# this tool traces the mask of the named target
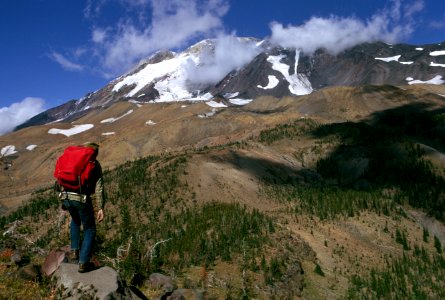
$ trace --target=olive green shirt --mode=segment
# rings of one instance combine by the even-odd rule
[[[97,177],[98,179],[96,183],[95,189],[95,193],[97,208],[99,209],[103,209],[105,204],[105,196],[104,183],[102,173],[102,169],[100,164],[97,160],[96,162],[97,170]]]

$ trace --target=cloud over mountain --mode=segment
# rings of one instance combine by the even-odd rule
[[[85,51],[78,55],[62,55],[54,51],[50,57],[65,69],[73,71],[86,70],[100,74],[107,78],[112,78],[121,74],[129,69],[139,61],[159,50],[182,50],[198,40],[205,38],[217,38],[215,53],[208,55],[199,74],[190,67],[188,71],[191,83],[206,83],[221,79],[224,73],[242,67],[256,52],[248,45],[234,41],[231,34],[227,34],[223,19],[230,9],[229,0],[140,0],[136,1],[124,0],[116,1],[117,5],[121,5],[124,12],[113,25],[100,25],[101,14],[111,2],[106,0],[96,1],[89,0],[84,11],[85,18],[92,22],[90,43]],[[313,16],[301,25],[286,25],[276,22],[270,24],[270,39],[272,43],[283,47],[300,49],[309,54],[320,48],[324,48],[334,55],[359,43],[381,41],[392,43],[402,41],[409,37],[415,29],[416,23],[415,16],[425,8],[424,0],[405,1],[401,0],[390,0],[387,6],[377,12],[368,19],[364,20],[356,16],[342,17],[334,15],[327,17]],[[83,65],[91,67],[81,69]]]
[[[95,43],[96,50],[104,68],[113,74],[125,71],[138,60],[158,50],[167,49],[173,49],[186,46],[194,39],[213,35],[224,27],[221,18],[227,11],[228,7],[224,0],[213,0],[204,2],[179,0],[169,1],[152,0],[150,3],[151,7],[151,18],[140,20],[136,23],[130,19],[121,19],[115,28],[95,28],[92,33],[92,39]],[[144,24],[148,19],[152,19],[149,24]]]
[[[232,35],[220,35],[216,41],[214,53],[206,53],[200,62],[199,71],[195,64],[190,64],[186,66],[187,78],[191,83],[216,83],[230,72],[244,65],[249,62],[260,52],[259,48],[255,46],[256,42],[238,38]]]
[[[276,22],[270,23],[271,35],[270,39],[273,43],[285,47],[300,49],[309,54],[320,48],[324,48],[333,54],[336,54],[346,49],[361,43],[368,42],[383,41],[389,43],[395,43],[406,38],[413,32],[415,24],[413,16],[424,8],[424,3],[420,0],[404,5],[401,0],[392,0],[392,5],[374,14],[370,19],[365,21],[353,16],[351,17],[342,18],[335,16],[330,16],[329,18],[313,17],[303,24],[296,26],[285,26]]]
[[[41,98],[27,97],[20,102],[11,104],[9,107],[0,108],[0,135],[2,135],[13,130],[17,126],[44,110],[45,101]]]

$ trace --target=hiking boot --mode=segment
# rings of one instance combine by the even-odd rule
[[[68,261],[71,262],[77,262],[79,259],[79,249],[75,249],[77,250],[70,250],[67,255]]]
[[[87,263],[80,263],[79,265],[78,272],[80,273],[84,273],[89,272],[95,269],[95,265],[94,264],[90,262],[85,262]]]

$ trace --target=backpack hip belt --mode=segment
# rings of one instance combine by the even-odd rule
[[[59,199],[63,201],[64,200],[68,200],[77,201],[83,203],[85,203],[88,197],[87,195],[75,193],[73,192],[65,192],[65,191],[59,193]]]

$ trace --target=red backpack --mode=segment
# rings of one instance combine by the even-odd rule
[[[78,146],[70,146],[65,149],[63,154],[57,160],[54,172],[54,176],[57,180],[59,184],[66,189],[64,190],[82,193],[92,193],[91,188],[95,185],[94,171],[97,152],[92,147]]]

